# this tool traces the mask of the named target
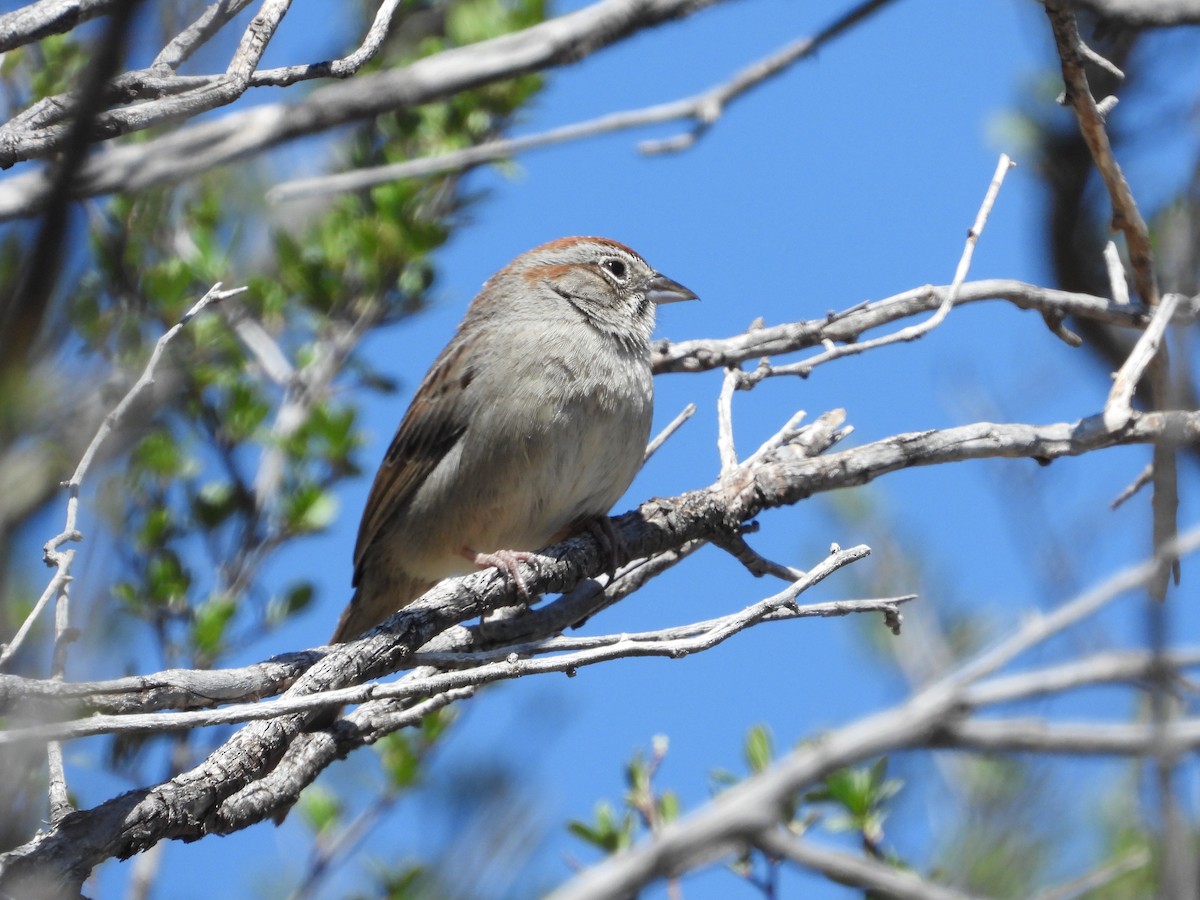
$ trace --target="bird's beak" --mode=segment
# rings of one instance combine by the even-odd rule
[[[699,299],[695,293],[673,280],[656,272],[648,287],[647,298],[657,304]]]

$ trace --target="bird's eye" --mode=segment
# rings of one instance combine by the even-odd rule
[[[618,279],[622,279],[625,277],[627,268],[624,262],[618,259],[608,259],[603,261],[602,266]]]

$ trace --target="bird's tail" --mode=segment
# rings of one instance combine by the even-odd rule
[[[361,582],[350,603],[346,607],[330,640],[333,644],[351,641],[381,622],[431,588],[436,583],[402,576],[389,578],[382,585],[368,578]],[[305,730],[313,732],[327,729],[340,717],[344,706],[322,710],[314,715]]]
[[[331,643],[342,643],[356,638],[414,600],[433,586],[436,582],[421,580],[403,575],[386,579],[385,584],[373,583],[374,579],[364,578],[344,611],[330,640]]]

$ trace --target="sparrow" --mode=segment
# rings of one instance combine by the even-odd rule
[[[334,643],[354,639],[424,593],[440,580],[495,565],[506,569],[524,592],[515,563],[595,523],[624,494],[642,463],[652,421],[653,397],[650,345],[657,304],[696,299],[694,292],[654,270],[640,255],[621,243],[600,237],[564,237],[524,253],[487,280],[456,331],[422,380],[375,477],[360,524],[354,556],[353,596],[332,637]]]

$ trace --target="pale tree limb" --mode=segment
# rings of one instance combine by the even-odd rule
[[[0,667],[4,666],[20,648],[37,618],[51,599],[65,592],[70,581],[70,569],[75,553],[74,549],[60,550],[65,544],[81,541],[82,537],[77,528],[80,488],[101,447],[143,395],[154,383],[158,366],[168,344],[193,318],[212,304],[245,291],[244,287],[225,291],[219,282],[185,313],[181,320],[158,339],[140,377],[102,422],[83,454],[71,477],[64,485],[68,492],[66,520],[63,530],[44,545],[44,560],[56,569],[55,574],[14,636],[0,651]]]
[[[776,827],[763,830],[752,838],[752,843],[765,853],[820,873],[833,881],[899,900],[971,900],[978,895],[965,893],[936,883],[878,860],[820,846],[809,840],[791,835]]]
[[[718,396],[718,433],[717,444],[720,463],[720,477],[725,478],[731,476],[739,467],[734,439],[732,417],[732,399],[734,391],[738,387],[741,373],[734,366],[726,369],[721,389]]]
[[[82,535],[77,528],[79,496],[84,479],[104,442],[153,382],[157,367],[169,342],[197,315],[213,303],[242,292],[245,288],[223,291],[219,282],[187,311],[178,323],[166,332],[156,343],[141,376],[104,420],[86,449],[66,486],[68,493],[66,518],[63,530],[44,545],[44,562],[55,569],[54,575],[11,641],[0,649],[0,668],[9,662],[20,648],[38,616],[52,597],[55,601],[55,635],[51,679],[60,682],[64,679],[68,646],[77,638],[77,631],[70,626],[69,603],[70,570],[75,556],[75,549],[60,550],[65,543],[82,541]],[[61,821],[73,808],[69,799],[61,748],[57,741],[51,741],[47,748],[49,805],[51,823]]]
[[[1042,427],[985,424],[900,437],[814,459],[803,449],[783,446],[751,468],[739,467],[738,477],[676,498],[651,501],[614,522],[629,555],[648,556],[727,529],[771,507],[793,503],[833,483],[856,484],[900,468],[966,459],[1018,455],[1050,459],[1120,443],[1153,441],[1167,426],[1200,437],[1200,413],[1157,412],[1138,416],[1120,433],[1107,433],[1098,417],[1077,424]],[[139,851],[165,838],[180,838],[208,833],[217,810],[237,793],[265,777],[304,730],[309,716],[294,715],[246,725],[198,766],[154,787],[143,789],[66,817],[57,827],[5,855],[0,863],[0,889],[23,883],[25,878],[49,878],[57,884],[73,884],[104,858]],[[360,640],[335,647],[297,679],[286,696],[290,698],[336,689],[394,672],[408,664],[414,651],[451,625],[514,604],[514,588],[502,574],[491,570],[442,583]],[[584,578],[609,566],[611,556],[590,537],[576,537],[521,571],[533,593],[568,590]],[[927,736],[935,723],[961,698],[961,690],[933,686],[906,707],[884,715],[885,731],[903,745]],[[877,720],[845,734],[846,746],[868,754],[881,751]],[[755,831],[771,823],[755,819]]]
[[[774,367],[765,361],[753,372],[745,375],[745,382],[749,383],[777,375],[799,375],[806,378],[816,366],[844,357],[855,355],[886,345],[917,340],[941,324],[954,306],[969,269],[975,247],[986,223],[1008,170],[1015,165],[1006,153],[1001,155],[973,224],[968,231],[967,239],[948,292],[943,297],[934,314],[924,321],[904,328],[894,333],[865,341],[835,346],[826,341],[826,349],[797,363]]]
[[[1080,7],[1092,10],[1096,15],[1132,28],[1172,27],[1191,24],[1200,24],[1200,2],[1196,0],[1156,0],[1152,4],[1141,0],[1075,0]]]
[[[223,75],[201,83],[196,88],[177,93],[159,90],[155,93],[166,95],[144,103],[96,112],[94,125],[89,123],[90,140],[108,139],[181,119],[190,118],[234,102],[248,89],[250,78],[290,5],[290,0],[263,0],[262,5],[245,30]],[[6,168],[18,162],[49,156],[61,149],[75,126],[70,122],[59,123],[60,116],[21,116],[0,127],[0,167]],[[100,95],[105,93],[108,80],[107,76],[86,86],[84,90]],[[47,109],[61,109],[74,105],[69,97],[55,98]]]
[[[1138,339],[1125,362],[1117,372],[1104,409],[1105,422],[1111,428],[1120,428],[1132,414],[1132,398],[1137,385],[1146,369],[1158,352],[1166,332],[1167,327],[1184,297],[1179,294],[1167,293],[1156,308],[1146,329]]]
[[[370,74],[319,88],[293,104],[265,104],[208,122],[193,123],[146,142],[122,145],[92,156],[71,185],[71,196],[77,198],[177,182],[215,167],[290,140],[433,101],[466,89],[579,60],[639,31],[693,13],[724,0],[598,0],[587,7],[507,35],[441,52],[400,68]],[[42,171],[7,178],[0,186],[0,220],[37,214],[46,200],[47,181]],[[8,133],[0,145],[0,167],[54,153],[63,139],[59,125],[44,133]],[[149,127],[164,116],[183,113],[172,97],[135,107],[105,113],[106,137]],[[226,77],[215,90],[226,97],[238,84]]]
[[[339,59],[311,64],[296,65],[254,72],[250,74],[249,81],[252,86],[286,86],[300,81],[326,77],[343,79],[352,76],[377,54],[386,36],[401,0],[383,0],[361,44],[350,54]]]
[[[550,894],[551,900],[592,900],[631,895],[655,881],[679,875],[754,845],[758,837],[779,827],[780,810],[796,793],[836,770],[879,755],[908,748],[946,745],[952,739],[1003,742],[1012,728],[994,728],[989,720],[967,720],[971,685],[1012,659],[1102,608],[1118,596],[1144,587],[1154,578],[1162,560],[1153,558],[1119,573],[1047,615],[1022,625],[999,645],[913,695],[909,700],[829,733],[790,752],[767,769],[724,791],[709,803],[668,826],[653,837],[582,872]],[[1087,726],[1075,731],[1067,726],[1048,734],[1020,734],[1030,750],[1036,744],[1051,752],[1070,752],[1068,746],[1088,747],[1091,752],[1141,755],[1153,752],[1158,736],[1153,725]],[[1200,746],[1200,720],[1170,725],[1171,748],[1179,753]],[[1183,556],[1200,548],[1199,527],[1186,534],[1168,553]]]
[[[1113,300],[1119,304],[1127,305],[1130,301],[1127,278],[1121,261],[1119,252],[1114,242],[1110,240],[1105,243],[1103,255],[1108,273]]]
[[[1154,724],[1124,723],[1062,723],[1033,718],[1005,718],[947,723],[930,742],[932,747],[962,749],[988,753],[1030,752],[1043,754],[1152,756],[1163,751],[1177,757],[1200,750],[1200,718],[1179,719],[1162,728]]]
[[[780,325],[755,328],[732,337],[675,342],[661,341],[654,344],[652,362],[656,373],[705,371],[816,346],[829,342],[856,342],[863,333],[913,315],[937,310],[951,292],[951,286],[929,286],[909,290],[880,300],[867,302],[818,318]],[[1013,280],[997,279],[964,283],[952,301],[954,306],[991,300],[1007,301],[1018,307],[1055,315],[1075,316],[1128,328],[1141,329],[1148,323],[1151,311],[1141,306],[1119,304],[1110,299],[1043,288]],[[1186,307],[1177,311],[1173,324],[1189,324],[1196,321],[1199,304],[1189,301]]]
[[[1143,868],[1151,863],[1152,857],[1148,849],[1142,848],[1129,853],[1110,864],[1101,867],[1069,882],[1041,891],[1032,900],[1073,900],[1077,897],[1083,897],[1110,884],[1125,875]]]
[[[110,12],[120,0],[41,0],[0,16],[0,53],[50,35],[69,31],[79,24]]]
[[[730,516],[746,521],[768,506],[787,505],[818,493],[867,483],[887,473],[906,468],[988,458],[1031,458],[1045,461],[1129,443],[1151,443],[1169,427],[1200,438],[1200,413],[1139,413],[1122,432],[1107,432],[1099,415],[1080,422],[1041,426],[985,423],[900,435],[822,456],[792,455],[797,446],[792,442],[759,459],[743,462],[741,481],[725,487],[739,492],[732,506],[720,505],[700,514],[705,522],[725,522]],[[97,710],[128,711],[170,707],[188,708],[273,694],[289,685],[322,658],[319,651],[306,651],[237,669],[196,672],[177,670],[81,685],[55,685],[14,676],[0,676],[0,698],[6,708],[24,697],[34,700],[57,697]],[[645,532],[645,525],[671,509],[689,508],[727,495],[726,489],[717,484],[707,490],[648,503],[615,521],[634,555],[649,557],[669,548]],[[547,551],[552,556],[566,555],[579,561],[582,574],[594,543],[586,538],[573,538]],[[556,631],[595,611],[592,607],[572,607],[554,623]],[[832,445],[840,434],[840,415],[822,424],[825,446]],[[678,546],[716,532],[693,524],[686,528]],[[483,631],[495,634],[522,628],[520,621],[484,624]],[[552,590],[532,568],[527,576],[532,590],[542,593]],[[1033,618],[1029,627],[1056,627],[1053,619]],[[672,519],[666,530],[674,532],[683,524]],[[474,575],[463,582],[473,584],[484,575]],[[1129,576],[1140,584],[1140,574]]]
[[[284,182],[273,187],[268,194],[270,202],[285,202],[296,198],[358,190],[404,178],[416,178],[455,171],[487,162],[510,158],[523,152],[624,130],[689,118],[697,124],[692,131],[666,140],[642,142],[641,151],[649,154],[680,150],[694,143],[699,136],[714,125],[731,102],[802,60],[811,56],[821,47],[888,4],[893,0],[867,0],[854,6],[816,34],[793,42],[770,56],[743,69],[726,81],[690,97],[642,108],[617,112],[532,135],[493,141],[433,157]]]
[[[651,458],[663,444],[693,416],[697,409],[694,403],[688,403],[680,413],[657,435],[650,441],[646,448],[643,459],[643,464]]]
[[[640,634],[625,634],[542,642],[536,652],[555,655],[538,660],[532,647],[509,647],[472,657],[462,654],[413,654],[414,665],[451,665],[453,670],[387,684],[362,685],[281,700],[229,706],[219,710],[118,716],[98,716],[0,732],[0,746],[30,741],[72,739],[103,734],[146,734],[263,720],[318,709],[385,699],[413,700],[436,696],[443,693],[531,675],[567,672],[615,659],[652,656],[677,659],[715,647],[737,633],[763,621],[881,611],[895,618],[898,605],[906,599],[881,601],[849,601],[798,607],[794,598],[839,569],[865,557],[870,550],[863,545],[831,554],[783,591],[728,616],[688,626]]]
[[[1107,651],[1061,664],[1003,677],[993,677],[970,688],[968,692],[969,702],[978,706],[1029,699],[1095,685],[1121,683],[1148,686],[1154,677],[1157,661],[1152,653],[1141,651]],[[1175,649],[1170,655],[1169,661],[1173,669],[1200,667],[1200,647]]]

